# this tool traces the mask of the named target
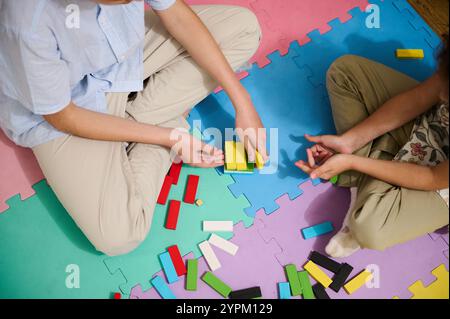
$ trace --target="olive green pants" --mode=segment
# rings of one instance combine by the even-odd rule
[[[339,185],[345,187],[358,187],[358,194],[355,205],[348,218],[348,225],[352,233],[363,248],[382,250],[413,239],[448,225],[449,221],[449,211],[445,202],[436,192],[420,191],[394,186],[366,175],[352,171],[340,175]],[[334,119],[338,134],[344,133],[368,117],[391,98],[416,86],[418,82],[398,72],[378,63],[356,56],[344,56],[336,61],[328,71],[327,80],[327,86],[330,97]],[[384,160],[392,160],[403,146],[409,141],[414,123],[409,123],[404,126],[382,136],[357,151],[355,155]]]

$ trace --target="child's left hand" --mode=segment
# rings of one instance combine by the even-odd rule
[[[329,180],[334,177],[344,172],[352,169],[354,156],[345,154],[339,154],[333,155],[325,160],[325,162],[322,162],[320,166],[315,165],[311,167],[311,163],[315,162],[309,151],[308,154],[308,159],[309,163],[302,161],[298,161],[295,165],[305,172],[305,173],[309,174],[312,179],[320,178],[325,180]]]

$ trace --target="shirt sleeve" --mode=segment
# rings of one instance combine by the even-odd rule
[[[159,11],[169,9],[174,3],[175,5],[176,0],[145,0],[147,3],[149,5],[155,10]]]
[[[33,113],[39,115],[44,115],[56,113],[68,105],[71,101],[70,74],[66,63],[61,57],[56,40],[50,30],[45,39],[34,34],[26,35],[10,31],[0,30],[0,36],[2,44],[0,50],[3,62],[3,66],[0,67],[6,76],[0,82],[3,93],[13,99],[18,101]]]

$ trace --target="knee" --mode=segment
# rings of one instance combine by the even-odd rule
[[[336,81],[336,76],[340,74],[346,74],[350,73],[349,70],[353,69],[356,64],[357,66],[362,58],[358,56],[354,55],[343,55],[334,61],[329,68],[327,72],[327,82],[328,84],[335,83]]]
[[[130,253],[136,249],[141,245],[146,236],[138,238],[137,239],[135,235],[132,239],[119,232],[114,236],[104,237],[96,242],[92,242],[96,250],[111,257],[123,255]]]
[[[250,49],[254,53],[258,48],[261,42],[262,36],[262,31],[261,26],[256,15],[250,10],[242,7],[237,7],[238,13],[235,15],[236,23],[241,26],[241,32],[245,34],[250,40],[251,44]]]
[[[112,257],[127,254],[135,250],[143,243],[147,236],[150,229],[143,223],[136,222],[136,224],[131,225],[130,223],[122,222],[118,222],[114,225],[103,225],[99,234],[95,239],[91,240],[92,243],[96,249],[98,251]]]

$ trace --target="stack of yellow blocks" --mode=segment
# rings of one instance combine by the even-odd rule
[[[225,141],[225,168],[223,172],[231,174],[251,174],[254,172],[255,164],[258,169],[262,169],[264,166],[264,161],[261,155],[257,151],[256,154],[255,163],[249,163],[247,153],[243,143],[239,142],[229,141]]]

